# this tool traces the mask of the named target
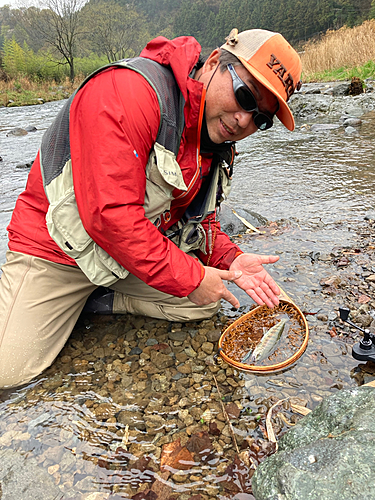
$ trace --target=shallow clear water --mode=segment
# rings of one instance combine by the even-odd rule
[[[297,130],[291,134],[279,124],[266,133],[258,133],[239,144],[231,200],[234,205],[259,213],[270,221],[279,221],[282,230],[267,236],[244,235],[239,241],[245,251],[280,255],[280,261],[268,270],[304,311],[318,310],[334,317],[338,305],[334,297],[321,297],[319,280],[332,274],[331,263],[306,258],[311,252],[329,253],[333,247],[351,244],[354,236],[351,230],[375,204],[375,112],[365,115],[358,135],[349,136],[341,129],[315,133],[297,123]],[[152,388],[142,390],[142,379],[123,390],[125,400],[120,402],[102,386],[109,381],[96,377],[98,361],[93,361],[85,352],[107,335],[105,349],[117,349],[110,333],[130,329],[126,319],[98,319],[96,323],[84,321],[75,329],[70,349],[82,352],[72,370],[60,357],[58,364],[29,386],[2,394],[0,406],[0,453],[11,451],[26,457],[22,467],[33,473],[33,466],[47,469],[51,482],[51,494],[45,499],[64,498],[84,499],[131,498],[124,493],[128,487],[152,483],[159,474],[146,465],[140,466],[135,455],[123,450],[125,424],[98,418],[98,409],[107,404],[113,413],[128,410],[136,414],[146,407],[142,399],[160,395],[157,383],[162,385],[163,370],[151,376]],[[250,416],[241,420],[251,436],[254,428],[250,426],[267,398],[297,397],[306,402],[310,408],[337,389],[354,386],[349,371],[359,364],[351,357],[349,346],[313,328],[319,323],[313,314],[307,318],[313,333],[305,355],[293,366],[281,373],[264,375],[234,374],[234,380],[240,380],[249,396],[248,408]],[[57,102],[24,108],[0,109],[0,210],[0,261],[4,260],[6,245],[6,227],[17,197],[25,186],[28,170],[15,167],[20,163],[29,162],[36,154],[41,137],[63,103]],[[179,482],[178,477],[163,482],[171,487],[171,493],[184,500],[194,494],[203,493],[206,498],[235,498],[229,495],[220,496],[207,488],[222,481],[227,452],[203,464],[195,462],[186,480]],[[143,450],[143,456],[158,464],[160,460],[157,450],[165,436],[144,433],[137,443]],[[167,429],[176,425],[178,397],[169,415],[164,407],[153,414],[162,415]],[[21,137],[5,136],[11,128],[34,125],[39,131]],[[250,306],[251,300],[232,285],[231,290],[238,296],[245,312]],[[189,411],[205,404],[210,396],[206,393],[192,405]],[[82,356],[88,359],[87,367],[78,368]],[[235,315],[225,303],[223,308],[228,316]],[[5,500],[20,499],[16,492]],[[140,336],[145,327],[141,321],[138,327]],[[146,340],[139,338],[138,346],[144,347]],[[155,336],[159,342],[165,342],[163,335]]]

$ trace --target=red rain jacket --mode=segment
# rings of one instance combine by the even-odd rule
[[[75,193],[80,216],[86,230],[93,240],[124,267],[147,284],[159,290],[179,297],[186,296],[199,286],[204,274],[199,261],[184,253],[161,233],[145,216],[143,206],[146,180],[145,168],[157,134],[160,121],[160,110],[155,92],[141,75],[129,69],[109,68],[95,76],[77,94],[70,109],[70,141]],[[177,159],[181,167],[185,183],[189,187],[188,194],[175,190],[171,210],[172,220],[162,225],[162,229],[168,228],[181,218],[187,206],[198,191],[210,168],[211,157],[199,155],[199,142],[205,92],[204,85],[188,76],[199,58],[200,46],[193,37],[180,37],[170,41],[161,36],[148,43],[141,55],[171,68],[185,100],[185,126]],[[38,154],[29,174],[26,189],[18,198],[8,230],[10,250],[29,254],[61,264],[76,265],[74,261],[63,252],[50,237],[46,226],[45,217],[49,205],[43,187]],[[227,270],[240,249],[221,231],[218,223],[214,223],[215,244],[209,265]],[[208,257],[200,253],[199,258],[206,262]]]

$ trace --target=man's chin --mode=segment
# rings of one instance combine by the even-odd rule
[[[222,144],[227,141],[219,135],[221,134],[211,133],[208,130],[208,135],[210,140],[215,144],[220,145],[218,144]]]

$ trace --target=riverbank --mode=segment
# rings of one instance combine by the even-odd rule
[[[0,79],[0,107],[11,107],[26,106],[56,101],[67,98],[73,93],[83,80],[83,77],[77,77],[73,83],[68,79],[61,83],[51,82],[35,82],[30,80],[24,76],[20,76],[15,79]]]
[[[326,81],[349,80],[353,77],[359,78],[363,81],[368,78],[375,78],[375,19],[371,19],[363,22],[363,24],[352,28],[345,26],[338,30],[329,30],[322,36],[317,39],[312,39],[305,44],[301,53],[300,52],[303,71],[303,80],[308,82],[315,81]]]

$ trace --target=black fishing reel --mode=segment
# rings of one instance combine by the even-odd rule
[[[350,311],[348,308],[339,308],[339,314],[341,320],[347,323],[351,326],[361,331],[364,335],[360,342],[356,343],[352,348],[352,355],[356,360],[363,361],[370,361],[375,362],[375,335],[371,333],[368,329],[364,329],[358,326],[348,319]]]

